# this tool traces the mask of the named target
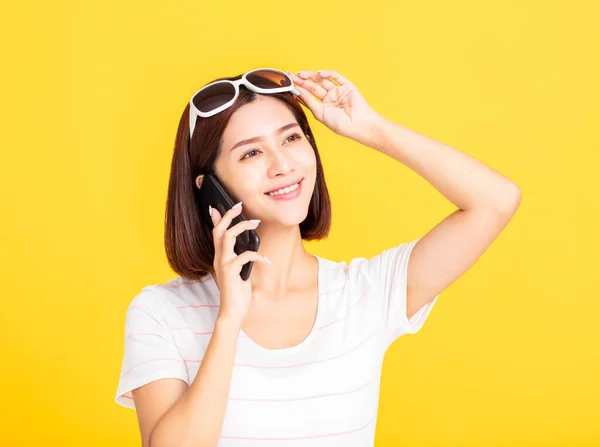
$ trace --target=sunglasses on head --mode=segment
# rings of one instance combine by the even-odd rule
[[[192,97],[190,101],[189,126],[190,130],[190,140],[193,135],[197,117],[199,116],[204,118],[212,116],[230,107],[235,101],[239,95],[239,86],[243,85],[250,90],[257,93],[266,94],[271,94],[283,92],[290,92],[295,95],[300,95],[300,92],[296,89],[290,77],[284,72],[280,70],[271,68],[262,68],[248,71],[238,80],[222,80],[211,83],[198,90]]]

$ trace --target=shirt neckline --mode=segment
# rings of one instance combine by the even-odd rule
[[[308,335],[299,343],[293,346],[282,348],[268,348],[261,345],[256,342],[250,337],[240,328],[239,335],[251,345],[253,349],[273,355],[286,355],[301,350],[312,342],[315,330],[320,322],[323,310],[322,301],[323,271],[323,259],[313,253],[312,256],[316,258],[318,263],[317,284],[318,297],[317,300],[317,310],[314,323]],[[216,291],[219,295],[219,301],[220,299],[220,294],[214,282]]]

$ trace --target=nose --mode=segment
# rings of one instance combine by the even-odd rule
[[[276,150],[271,151],[270,161],[269,166],[269,171],[268,173],[270,177],[275,177],[278,175],[285,175],[293,171],[293,161],[292,157],[289,153],[285,148],[279,148]]]

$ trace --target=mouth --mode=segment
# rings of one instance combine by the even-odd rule
[[[288,200],[296,198],[300,194],[304,177],[297,182],[282,188],[265,193],[267,196],[272,198],[276,200]]]

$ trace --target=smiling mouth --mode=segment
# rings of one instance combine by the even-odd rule
[[[298,189],[304,178],[303,178],[295,184],[275,191],[265,193],[265,195],[272,196],[284,195],[294,191]]]

